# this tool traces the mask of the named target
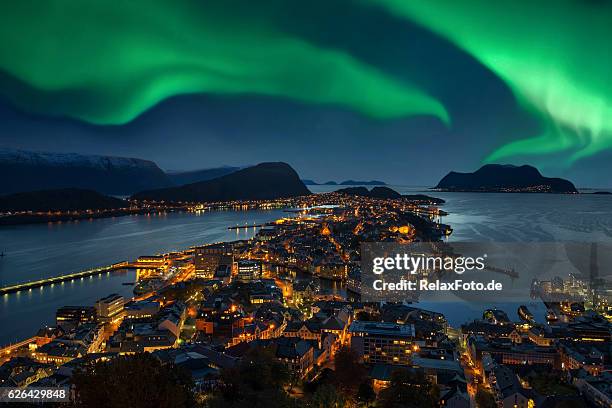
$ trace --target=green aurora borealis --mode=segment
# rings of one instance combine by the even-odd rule
[[[453,114],[445,103],[433,96],[418,78],[400,77],[343,49],[287,31],[272,11],[275,7],[296,8],[298,3],[273,1],[261,10],[243,10],[244,1],[155,1],[133,0],[125,2],[52,0],[41,1],[25,0],[0,3],[0,96],[24,111],[51,116],[69,117],[96,125],[122,125],[130,122],[165,99],[184,94],[207,94],[234,97],[254,95],[288,99],[306,104],[340,107],[382,122],[429,114],[453,128]],[[417,24],[467,53],[493,73],[510,88],[523,112],[539,124],[539,134],[515,134],[511,142],[494,134],[483,136],[500,142],[483,156],[483,161],[500,162],[517,158],[554,156],[560,165],[571,166],[575,161],[612,148],[612,2],[589,0],[494,1],[478,0],[347,0],[343,4],[380,9],[407,23]],[[360,30],[358,26],[351,27],[349,14],[337,16],[345,29]]]
[[[553,0],[523,1],[509,0],[488,1],[484,0],[409,0],[367,0],[385,6],[393,12],[417,22],[451,40],[471,54],[502,78],[513,90],[522,105],[541,119],[544,131],[541,135],[520,139],[500,147],[489,155],[488,161],[495,162],[515,155],[540,154],[569,151],[568,162],[591,155],[612,146],[612,2],[601,1]]]
[[[0,52],[0,67],[35,90],[32,97],[24,98],[20,95],[5,95],[18,105],[39,111],[75,117],[95,124],[121,124],[129,121],[167,97],[189,93],[244,94],[250,93],[287,97],[306,102],[342,105],[376,118],[388,118],[419,114],[434,115],[447,122],[447,113],[441,104],[418,89],[415,85],[390,78],[341,51],[317,47],[277,31],[266,21],[225,9],[207,7],[196,2],[132,1],[111,4],[103,0],[89,1],[25,1],[14,4],[3,3],[0,19],[0,37],[4,42]],[[35,106],[41,94],[45,100],[50,96],[55,102]],[[83,104],[78,96],[83,95],[94,103]]]

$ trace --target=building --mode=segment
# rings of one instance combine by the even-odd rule
[[[158,313],[160,309],[160,304],[157,302],[144,300],[142,301],[131,302],[125,305],[124,312],[125,318],[130,319],[143,319],[150,318],[154,316]]]
[[[388,322],[375,322],[361,321],[357,320],[352,322],[349,329],[351,349],[355,351],[365,363],[374,364],[410,365],[411,361],[411,354],[413,350],[415,333],[413,324],[399,324]]]
[[[70,326],[75,326],[81,323],[95,323],[97,317],[96,308],[91,306],[63,306],[56,311],[56,324],[63,327]]]
[[[141,256],[137,258],[137,265],[150,268],[156,268],[163,267],[166,262],[166,257],[163,255],[147,255],[145,256]]]
[[[56,339],[40,347],[33,353],[33,357],[39,362],[59,366],[65,364],[74,359],[82,357],[87,354],[87,347],[77,343],[64,341]]]
[[[233,265],[234,259],[232,243],[221,243],[194,248],[194,261],[196,278],[212,279],[219,265]]]
[[[278,233],[275,227],[265,227],[261,229],[260,229],[256,235],[256,240],[264,242],[269,241],[276,237]]]
[[[321,342],[321,332],[320,323],[314,319],[304,321],[290,321],[286,326],[283,336],[288,337],[295,337],[300,338],[304,340],[316,340],[317,342]]]
[[[523,343],[519,344],[513,344],[509,339],[488,341],[480,336],[469,336],[467,343],[467,348],[471,359],[479,370],[483,370],[483,358],[487,356],[499,364],[514,365],[524,365],[529,364],[546,365],[556,369],[561,368],[560,356],[556,349],[552,347],[541,347],[536,345]]]
[[[589,375],[583,371],[581,376],[576,377],[573,381],[574,384],[591,404],[596,407],[606,408],[612,406],[612,375],[610,372],[606,372],[597,377]]]
[[[232,266],[230,265],[224,264],[220,264],[217,268],[214,274],[214,279],[221,281],[224,285],[228,285],[231,281],[232,275]]]
[[[533,408],[535,404],[530,391],[522,387],[517,377],[511,369],[503,365],[496,365],[492,371],[489,380],[493,390],[496,402],[500,408]]]
[[[275,357],[280,361],[285,364],[291,373],[295,373],[302,378],[313,368],[314,362],[314,348],[310,342],[297,338],[280,337],[280,338],[272,340],[274,345]]]
[[[97,314],[98,320],[102,322],[111,322],[123,318],[125,301],[123,297],[117,294],[112,294],[108,296],[99,300],[95,303],[95,307]]]
[[[293,304],[300,305],[310,301],[313,299],[317,292],[317,286],[314,280],[298,280],[293,283],[292,298]]]
[[[573,370],[582,369],[593,376],[599,376],[604,370],[606,361],[605,357],[609,355],[607,349],[608,345],[593,344],[565,341],[560,344],[558,348],[561,360],[561,367],[565,370]]]
[[[237,267],[237,277],[240,282],[250,282],[257,279],[261,278],[262,267],[260,263],[256,261],[246,260],[239,260]]]

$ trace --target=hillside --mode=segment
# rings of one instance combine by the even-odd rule
[[[159,189],[144,191],[133,195],[134,199],[143,200],[177,202],[208,202],[242,200],[270,199],[291,197],[311,194],[295,171],[288,164],[280,162],[263,163],[211,180],[189,184],[178,187]]]
[[[50,189],[77,188],[94,190],[105,194],[126,195],[146,189],[165,187],[172,185],[171,181],[161,169],[152,161],[130,158],[92,155],[34,152],[10,149],[0,149],[0,195],[14,193]]]
[[[241,167],[224,166],[224,167],[213,168],[190,171],[178,172],[166,172],[167,176],[173,184],[178,186],[188,184],[196,183],[201,181],[205,181],[217,178],[237,171],[241,169]]]
[[[58,189],[16,193],[4,196],[0,196],[0,212],[8,212],[31,211],[36,212],[59,211],[98,210],[116,209],[128,207],[129,203],[123,200],[103,195],[91,190],[68,188],[70,189]]]

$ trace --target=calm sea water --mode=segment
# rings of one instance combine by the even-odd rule
[[[176,213],[153,216],[132,216],[57,224],[26,225],[0,228],[0,250],[7,255],[0,258],[0,284],[3,285],[67,273],[135,258],[141,255],[166,252],[200,244],[251,237],[255,232],[254,228],[242,229],[238,232],[226,229],[230,226],[262,223],[287,215],[281,210],[240,212],[232,211],[208,212],[200,214]],[[444,210],[451,214],[442,220],[454,228],[451,240],[512,242],[531,241],[587,241],[612,242],[612,196],[596,195],[503,194],[487,193],[431,193],[419,187],[390,186],[403,193],[422,192],[445,199]],[[16,294],[4,296],[0,300],[0,320],[4,329],[0,333],[0,345],[31,336],[42,325],[53,325],[55,309],[64,305],[91,305],[97,299],[115,291],[130,297],[132,288],[121,283],[134,281],[133,272],[123,271]],[[516,305],[458,305],[433,304],[422,306],[445,313],[452,324],[458,324],[479,317],[485,307],[505,308],[511,317],[516,318]],[[311,186],[312,192],[333,191],[337,186]],[[538,316],[543,316],[544,311],[539,304],[527,305]],[[332,291],[344,291],[340,285],[330,286]]]
[[[5,285],[59,275],[136,258],[141,255],[164,253],[206,243],[251,238],[257,231],[253,228],[242,228],[238,230],[228,230],[228,226],[262,224],[288,215],[281,210],[260,211],[223,211],[194,213],[170,213],[162,215],[120,217],[67,223],[38,224],[6,227],[0,228],[0,252],[4,250],[5,256],[0,258],[0,285]],[[0,301],[0,320],[4,329],[0,332],[0,345],[31,336],[43,325],[53,325],[57,308],[66,305],[91,305],[98,299],[114,292],[131,297],[133,287],[121,284],[135,281],[135,272],[123,271],[93,277],[25,292],[1,296]]]

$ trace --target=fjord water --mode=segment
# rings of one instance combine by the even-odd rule
[[[0,285],[4,285],[68,273],[130,259],[143,255],[167,252],[205,243],[248,238],[255,234],[255,229],[227,230],[228,226],[259,224],[288,215],[281,210],[264,211],[222,211],[197,214],[187,213],[172,213],[153,216],[130,216],[69,223],[14,226],[0,228],[0,252],[4,251],[6,256],[0,258]],[[612,242],[612,195],[583,195],[484,193],[453,193],[429,192],[422,188],[390,186],[403,193],[410,194],[422,193],[446,199],[446,204],[442,208],[450,214],[441,221],[451,225],[455,230],[449,240],[468,241],[524,242],[529,241],[579,241]],[[130,296],[133,287],[121,284],[134,281],[133,271],[122,271],[6,296],[0,299],[0,318],[5,329],[0,335],[0,345],[31,336],[42,325],[53,325],[55,309],[64,305],[91,305],[99,298],[114,292]],[[435,304],[422,306],[445,313],[453,326],[478,317],[486,307],[504,308],[505,305],[462,305],[461,309],[454,305]],[[341,187],[335,186],[309,186],[313,192],[332,191]],[[535,315],[546,313],[539,304],[528,305]],[[516,305],[507,305],[506,312],[515,319]]]
[[[265,223],[288,215],[282,210],[256,210],[252,211],[217,211],[197,213],[173,213],[117,217],[86,221],[12,226],[0,228],[0,251],[6,254],[0,258],[0,286],[60,275],[127,260],[132,260],[141,255],[149,255],[185,249],[191,246],[222,241],[251,238],[256,231],[253,227],[229,231],[229,226],[241,226]],[[54,324],[56,308],[66,305],[92,305],[97,299],[115,292],[131,298],[133,287],[122,283],[135,281],[135,272],[124,270],[42,288],[5,295],[0,298],[0,316],[4,329],[0,334],[0,345],[30,337],[42,326]]]

